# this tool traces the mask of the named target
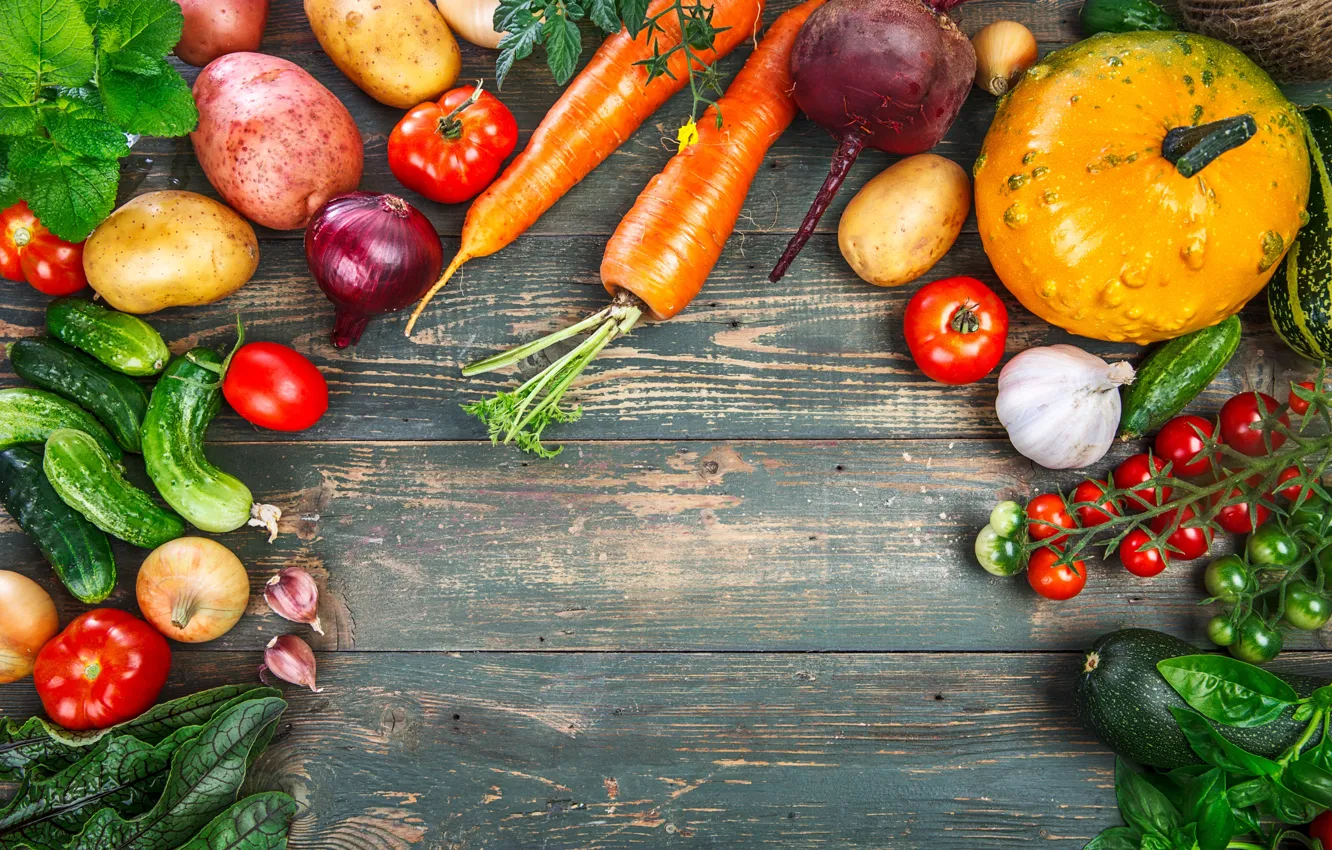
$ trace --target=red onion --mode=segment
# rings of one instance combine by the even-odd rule
[[[320,288],[337,309],[331,342],[339,349],[356,344],[371,317],[403,309],[417,301],[440,275],[443,259],[440,238],[424,215],[400,198],[389,194],[354,192],[332,198],[317,211],[306,228],[304,241],[307,263]]]

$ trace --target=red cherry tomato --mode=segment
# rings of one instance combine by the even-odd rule
[[[941,383],[959,385],[973,383],[991,372],[1002,357],[1008,329],[1008,315],[1003,302],[980,281],[969,277],[954,277],[935,281],[920,288],[910,300],[905,311],[905,338],[914,360],[925,376]]]
[[[1075,508],[1079,525],[1083,527],[1092,527],[1108,521],[1113,516],[1118,516],[1118,508],[1113,502],[1100,500],[1107,488],[1105,483],[1088,479],[1079,484],[1074,493],[1073,502],[1096,503],[1099,507],[1088,504]]]
[[[1174,417],[1164,425],[1158,433],[1154,443],[1155,455],[1163,461],[1172,463],[1172,475],[1179,477],[1195,477],[1205,474],[1211,470],[1209,458],[1202,454],[1205,438],[1211,438],[1214,432],[1213,423],[1194,414]]]
[[[1053,537],[1058,533],[1055,528],[1043,523],[1049,523],[1062,528],[1073,528],[1074,524],[1061,495],[1057,493],[1048,493],[1034,497],[1027,505],[1026,512],[1028,519],[1028,533],[1032,540],[1042,541]],[[1053,543],[1062,545],[1067,539],[1067,535],[1060,535]]]
[[[1321,812],[1309,825],[1309,836],[1319,841],[1325,850],[1332,850],[1332,810]]]
[[[1073,561],[1073,566],[1056,564],[1060,555],[1058,550],[1051,548],[1039,548],[1032,554],[1027,567],[1028,580],[1034,591],[1043,597],[1054,600],[1067,600],[1079,594],[1085,585],[1086,573],[1084,561],[1079,560]]]
[[[1244,534],[1251,533],[1256,527],[1261,525],[1270,517],[1271,511],[1260,502],[1256,505],[1256,524],[1251,520],[1248,502],[1242,501],[1222,508],[1218,511],[1215,520],[1226,532],[1237,534]],[[1242,492],[1238,487],[1230,491],[1226,498],[1234,498],[1242,496]],[[1212,496],[1212,504],[1215,505],[1223,500],[1221,494],[1217,493]]]
[[[90,611],[77,618],[40,650],[34,668],[35,685],[46,712],[56,723],[70,730],[102,729],[134,718],[153,705],[167,678],[171,655],[166,639],[145,622],[124,611],[104,608]]]
[[[1212,539],[1212,529],[1189,524],[1198,517],[1192,507],[1185,507],[1178,528],[1167,537],[1167,557],[1187,561],[1201,557],[1209,551]],[[1175,521],[1176,511],[1171,510],[1151,519],[1150,526],[1158,535],[1171,527]]]
[[[32,213],[25,202],[21,201],[0,213],[0,275],[15,282],[25,281],[42,293],[50,295],[67,295],[80,291],[88,284],[83,267],[83,242],[71,243],[60,239],[48,231]]]
[[[393,174],[402,184],[439,203],[459,203],[474,197],[494,180],[504,160],[512,153],[518,139],[518,128],[512,113],[494,96],[473,86],[464,86],[445,93],[439,101],[423,103],[409,111],[392,130],[387,145],[388,163]]]
[[[1310,403],[1296,394],[1293,386],[1288,397],[1288,406],[1290,411],[1298,415],[1303,415],[1309,410]],[[1315,387],[1314,383],[1310,381],[1299,382],[1296,386],[1312,392]]]
[[[1261,426],[1257,428],[1252,427],[1264,416],[1271,413],[1279,407],[1278,401],[1268,395],[1252,391],[1235,395],[1224,404],[1220,412],[1220,431],[1222,441],[1237,452],[1250,456],[1264,455],[1268,451]],[[1270,435],[1272,451],[1284,444],[1285,435],[1274,431]],[[1279,419],[1284,425],[1289,426],[1289,416],[1283,413]],[[1263,412],[1258,411],[1260,401],[1264,408]]]
[[[223,394],[233,409],[246,420],[261,427],[279,431],[299,431],[310,427],[320,419],[328,407],[328,391],[325,379],[311,361],[292,349],[272,342],[256,342],[244,345],[233,356],[223,381]]]
[[[1299,498],[1302,490],[1304,491],[1306,500],[1313,496],[1313,490],[1307,484],[1302,486],[1298,483],[1283,487],[1279,486],[1299,477],[1303,474],[1298,467],[1294,466],[1284,469],[1278,478],[1276,493],[1293,502]]]
[[[1127,570],[1135,576],[1147,578],[1157,575],[1167,567],[1168,560],[1158,547],[1150,545],[1151,539],[1149,535],[1140,529],[1134,529],[1121,541],[1118,552],[1121,561]]]
[[[1147,482],[1164,468],[1165,462],[1159,457],[1142,453],[1129,456],[1114,469],[1113,478],[1116,487],[1122,489],[1134,488]],[[1128,500],[1130,509],[1140,510],[1168,501],[1173,489],[1165,485],[1160,485],[1154,488],[1150,486],[1133,489]]]

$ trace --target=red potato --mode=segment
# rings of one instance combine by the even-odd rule
[[[357,189],[363,166],[362,138],[349,112],[333,94],[300,67],[284,59],[256,53],[232,53],[213,61],[201,72],[192,89],[201,119],[191,137],[195,152],[208,179],[229,205],[256,223],[278,230],[301,229],[330,197]]]
[[[269,10],[269,0],[176,0],[184,14],[184,24],[181,38],[174,51],[179,58],[189,64],[202,67],[221,56],[230,53],[256,51],[261,43]]]

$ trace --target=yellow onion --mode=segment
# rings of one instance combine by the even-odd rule
[[[248,574],[238,558],[226,547],[210,539],[184,536],[156,548],[143,562],[137,578],[137,600],[143,616],[168,638],[187,643],[205,642],[218,638],[233,628],[247,608],[250,588]]]
[[[52,599],[43,588],[29,578],[11,571],[0,570],[0,684],[18,681],[31,673],[37,653],[59,630],[58,616]]]
[[[1038,59],[1038,46],[1034,35],[1022,24],[1012,21],[999,21],[985,27],[973,37],[972,42],[977,58],[975,85],[995,96],[1004,95]]]

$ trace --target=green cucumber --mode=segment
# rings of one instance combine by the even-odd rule
[[[1237,316],[1231,316],[1219,323],[1164,343],[1151,353],[1136,374],[1132,384],[1124,388],[1119,435],[1126,439],[1135,439],[1157,429],[1181,410],[1210,384],[1235,354],[1241,338],[1241,325]]]
[[[196,348],[173,360],[153,390],[143,428],[143,453],[148,474],[162,496],[181,516],[200,529],[218,533],[230,531],[245,525],[250,519],[253,500],[250,490],[239,480],[213,466],[203,454],[204,433],[221,406],[220,371],[222,359],[216,352],[206,348]]]
[[[1180,29],[1178,23],[1160,6],[1150,0],[1086,0],[1081,10],[1079,18],[1083,35],[1088,37],[1103,32],[1120,33],[1142,31],[1172,31]]]
[[[83,432],[70,429],[57,429],[48,438],[43,459],[43,469],[52,487],[64,502],[106,533],[139,547],[153,549],[186,533],[181,518],[159,507],[148,494],[126,481],[119,467],[110,460],[95,440]]]
[[[141,448],[140,430],[148,403],[148,394],[136,381],[122,374],[111,370],[89,356],[54,339],[44,338],[20,340],[8,346],[8,355],[15,372],[29,382],[74,402],[91,412],[106,426],[122,449],[137,454]]]
[[[1307,209],[1308,221],[1300,231],[1283,261],[1283,265],[1267,286],[1269,309],[1274,327],[1284,342],[1299,355],[1314,361],[1332,360],[1332,108],[1315,106],[1304,110],[1311,161],[1312,181]]]
[[[62,501],[45,477],[41,455],[23,445],[0,450],[0,503],[40,550],[70,592],[82,602],[92,604],[105,600],[115,588],[116,568],[110,542],[107,535]]]
[[[0,449],[22,444],[44,444],[50,433],[59,428],[71,428],[84,431],[94,437],[113,460],[120,460],[123,456],[122,450],[110,434],[93,416],[77,405],[45,390],[26,388],[0,389]]]
[[[46,310],[46,324],[50,333],[67,344],[86,352],[110,368],[131,376],[144,377],[158,374],[166,367],[170,353],[160,334],[143,320],[131,315],[114,311],[82,299],[68,297],[53,300]]]
[[[1187,709],[1186,703],[1158,672],[1157,662],[1171,658],[1200,653],[1193,645],[1164,633],[1143,629],[1123,629],[1100,637],[1086,654],[1074,687],[1073,711],[1088,731],[1118,755],[1164,771],[1200,762],[1170,711],[1171,707]],[[1224,737],[1247,750],[1272,759],[1298,740],[1308,724],[1292,720],[1293,709],[1289,709],[1270,724],[1247,729],[1212,724]],[[1298,675],[1282,675],[1302,698],[1329,681]]]

